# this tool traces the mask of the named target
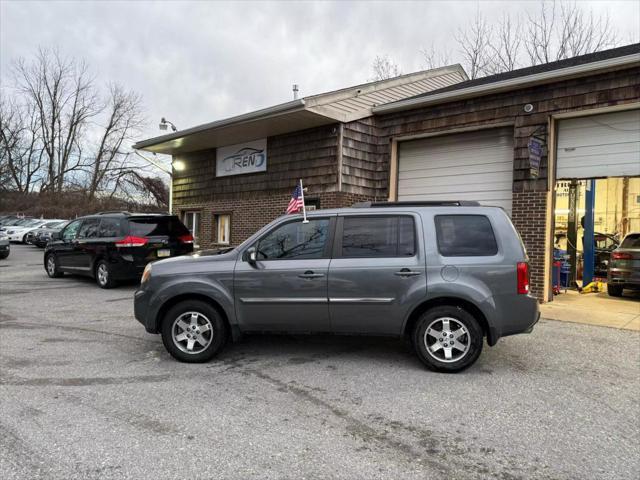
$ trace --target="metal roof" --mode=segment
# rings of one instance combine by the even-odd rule
[[[132,148],[159,153],[174,154],[218,147],[340,122],[347,122],[371,116],[374,107],[451,85],[469,79],[460,64],[417,72],[383,80],[371,82],[335,91],[310,96],[236,116],[212,122],[138,142]]]

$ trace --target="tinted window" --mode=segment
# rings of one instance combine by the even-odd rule
[[[300,221],[290,222],[283,225],[268,234],[259,241],[257,248],[258,258],[263,260],[268,259],[305,259],[322,258],[327,240],[329,227],[329,219],[314,219],[305,224]]]
[[[180,220],[176,216],[167,217],[151,217],[129,218],[129,235],[140,237],[155,236],[165,236],[176,237],[189,234],[188,230]]]
[[[77,234],[77,238],[98,238],[98,228],[100,220],[98,219],[86,219],[83,223]]]
[[[440,215],[435,217],[438,248],[442,256],[491,256],[497,254],[498,249],[493,231],[489,220],[487,217],[479,215]]]
[[[368,217],[345,217],[343,225],[342,252],[342,257],[384,257],[413,256],[415,252],[415,231],[413,218],[408,216],[370,216]]]
[[[72,222],[63,230],[62,237],[63,240],[68,241],[75,239],[77,233],[82,221],[81,220],[77,220]]]
[[[121,225],[124,219],[116,218],[102,218],[101,221],[98,232],[98,236],[102,238],[117,237],[122,235],[121,230]]]
[[[629,234],[623,241],[620,247],[621,248],[629,249],[633,249],[640,248],[640,234]]]

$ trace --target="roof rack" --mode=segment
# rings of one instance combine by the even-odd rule
[[[121,211],[115,210],[113,211],[108,211],[98,212],[94,214],[96,215],[115,214],[122,214],[130,217],[131,213],[127,211]]]
[[[480,206],[480,203],[476,201],[443,200],[442,200],[437,201],[408,201],[386,202],[370,202],[372,201],[354,203],[351,208],[382,208],[387,207],[410,206],[414,207],[419,206],[429,206],[433,207],[438,206]]]

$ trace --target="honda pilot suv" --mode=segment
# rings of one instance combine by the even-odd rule
[[[126,212],[106,212],[98,214],[82,217],[70,222],[60,232],[53,232],[44,252],[44,266],[48,275],[53,278],[61,277],[65,273],[79,274],[93,277],[101,288],[113,288],[119,281],[140,278],[146,265],[153,260],[187,254],[193,251],[193,237],[178,217],[164,214],[134,214]]]
[[[530,332],[539,317],[538,301],[529,293],[529,266],[525,249],[507,214],[501,208],[481,206],[474,202],[449,202],[413,203],[364,203],[350,208],[311,212],[305,222],[300,215],[281,216],[235,248],[220,252],[200,252],[193,255],[154,262],[146,266],[139,289],[135,293],[135,315],[149,333],[159,333],[169,354],[184,362],[205,362],[218,353],[228,339],[237,340],[245,333],[323,333],[409,337],[420,360],[431,369],[444,372],[457,372],[473,364],[481,353],[485,336],[491,347],[503,336]]]

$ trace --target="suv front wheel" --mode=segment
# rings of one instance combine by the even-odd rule
[[[162,325],[162,339],[166,349],[177,360],[190,363],[199,363],[208,361],[221,350],[226,342],[227,333],[226,324],[216,309],[207,303],[199,300],[186,300],[175,305],[165,315]]]
[[[60,270],[57,257],[53,254],[49,254],[46,258],[46,262],[45,263],[46,267],[46,271],[49,277],[54,278],[58,278],[63,276],[63,272]]]
[[[424,313],[416,323],[413,334],[413,344],[419,358],[429,369],[440,372],[449,373],[458,372],[472,365],[480,355],[483,345],[483,333],[478,321],[470,313],[458,306],[449,306],[445,305],[432,308]]]

